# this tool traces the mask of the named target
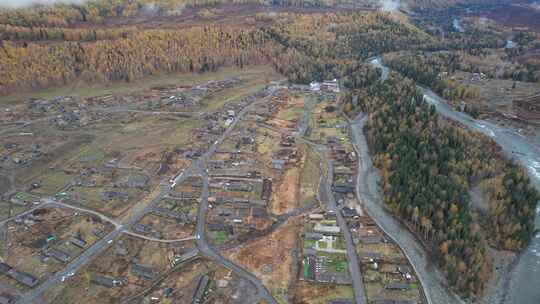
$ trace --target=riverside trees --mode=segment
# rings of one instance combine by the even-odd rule
[[[535,207],[540,197],[520,167],[505,160],[501,157],[497,147],[491,140],[479,134],[471,132],[439,117],[434,108],[425,102],[413,81],[393,74],[386,82],[377,84],[359,92],[360,107],[369,113],[369,120],[365,130],[374,158],[374,163],[381,171],[385,205],[408,224],[424,241],[432,251],[435,258],[446,274],[449,282],[456,290],[467,296],[477,295],[482,292],[491,274],[490,258],[486,249],[488,243],[500,249],[518,250],[527,245],[533,233]],[[471,203],[470,189],[482,183],[489,205],[487,214],[478,213]]]

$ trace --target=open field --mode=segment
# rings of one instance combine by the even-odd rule
[[[273,195],[270,204],[270,209],[272,213],[277,214],[281,214],[286,213],[297,208],[300,202],[299,199],[299,194],[300,168],[296,167],[292,167],[292,168],[285,170],[284,174],[276,187],[276,190]]]
[[[212,73],[188,73],[166,74],[151,76],[128,83],[124,82],[115,82],[111,84],[93,84],[79,83],[62,87],[42,90],[30,93],[21,93],[16,95],[6,96],[0,96],[0,103],[7,105],[13,105],[30,98],[51,98],[57,96],[77,96],[83,98],[115,94],[133,94],[150,89],[157,86],[164,86],[175,85],[190,86],[210,80],[218,80],[231,77],[244,77],[248,79],[269,77],[264,75],[275,75],[271,68],[266,66],[247,66],[243,69],[233,68],[223,68],[216,72]]]
[[[320,167],[321,159],[315,150],[307,145],[304,145],[303,149],[304,153],[304,159],[302,169],[300,175],[301,175],[300,182],[300,196],[299,200],[301,205],[305,205],[315,201],[317,196],[321,173]]]
[[[352,287],[348,286],[338,285],[325,285],[303,281],[299,281],[296,285],[294,291],[294,301],[298,303],[317,304],[326,304],[329,300],[338,299],[353,299],[353,291]]]
[[[298,218],[289,220],[271,234],[265,237],[260,238],[241,247],[227,252],[227,256],[240,265],[253,273],[262,280],[263,284],[267,287],[279,303],[287,303],[287,299],[292,297],[289,288],[295,279],[297,266],[296,255],[296,246],[300,227]],[[258,254],[253,255],[254,251]]]

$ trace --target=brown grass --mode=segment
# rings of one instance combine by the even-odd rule
[[[294,266],[296,262],[296,258],[293,253],[298,240],[298,235],[300,227],[298,218],[288,221],[281,227],[268,236],[257,240],[241,248],[227,253],[229,258],[252,272],[261,279],[263,283],[278,299],[286,297],[290,283],[295,279]],[[263,272],[264,266],[270,266],[272,271],[268,273]]]

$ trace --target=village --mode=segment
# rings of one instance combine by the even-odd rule
[[[239,75],[187,85],[156,87],[137,94],[111,95],[81,98],[67,96],[48,99],[31,99],[23,106],[2,113],[12,126],[1,135],[1,167],[3,188],[0,234],[0,278],[2,303],[16,303],[39,298],[51,303],[101,303],[105,302],[184,303],[355,303],[359,296],[365,297],[365,303],[425,303],[422,286],[403,252],[367,215],[356,194],[356,155],[351,143],[349,126],[340,109],[338,79],[305,85],[291,85],[277,79],[264,84],[249,75]],[[4,172],[16,172],[11,177]]]

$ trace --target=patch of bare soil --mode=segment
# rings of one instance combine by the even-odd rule
[[[252,242],[245,246],[233,250],[226,254],[231,260],[245,268],[249,271],[254,273],[273,294],[278,298],[285,297],[291,283],[296,277],[296,257],[295,250],[298,239],[299,230],[301,227],[299,218],[294,218],[289,220],[282,226],[269,235]]]
[[[300,201],[300,187],[299,183],[301,176],[300,177],[301,172],[300,168],[302,168],[305,161],[305,153],[300,161],[292,167],[286,169],[272,194],[270,205],[270,211],[275,214],[282,214],[290,212],[299,207]]]

